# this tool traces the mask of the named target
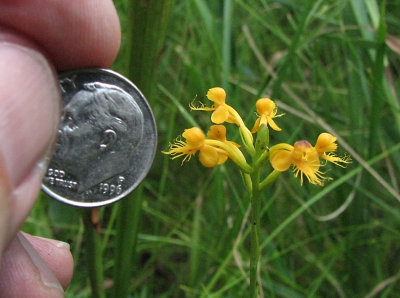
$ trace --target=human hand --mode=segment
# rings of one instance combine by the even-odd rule
[[[0,259],[0,297],[9,297],[56,297],[62,296],[72,277],[73,261],[67,243],[28,235],[18,231],[26,218],[35,201],[58,128],[61,98],[55,71],[84,67],[108,67],[114,60],[118,51],[120,42],[120,28],[117,14],[111,0],[61,1],[51,0],[2,0],[0,4]]]

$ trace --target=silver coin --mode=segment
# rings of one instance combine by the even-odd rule
[[[62,95],[62,112],[56,147],[48,168],[42,183],[42,189],[50,196],[67,204],[83,207],[97,207],[115,202],[123,198],[137,187],[148,173],[154,158],[157,140],[156,124],[150,107],[143,95],[133,83],[118,73],[109,70],[93,68],[75,70],[60,74],[59,79]]]

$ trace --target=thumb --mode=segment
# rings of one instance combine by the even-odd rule
[[[43,161],[49,153],[50,148],[56,134],[59,115],[60,98],[57,79],[50,65],[41,53],[32,45],[24,39],[0,30],[0,258],[7,244],[13,237],[31,209],[40,188],[42,175],[45,168]]]

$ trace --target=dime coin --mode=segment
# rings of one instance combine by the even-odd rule
[[[156,149],[157,135],[155,120],[150,107],[143,95],[135,85],[121,75],[110,70],[93,68],[73,70],[59,75],[59,80],[62,93],[62,112],[56,148],[42,183],[42,189],[50,196],[67,204],[83,207],[97,207],[118,201],[134,190],[141,182],[147,174],[152,164]]]

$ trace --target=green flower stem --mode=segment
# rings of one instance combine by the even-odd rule
[[[250,263],[250,298],[257,298],[257,275],[259,260],[260,253],[258,233],[258,226],[260,218],[260,208],[259,185],[259,170],[257,167],[251,175],[252,184],[251,201],[251,240]]]
[[[257,138],[255,144],[255,153],[253,156],[253,171],[250,176],[251,184],[251,192],[250,190],[251,198],[251,240],[250,263],[250,298],[256,298],[258,289],[257,280],[257,275],[259,263],[260,251],[258,233],[258,227],[260,220],[260,196],[261,186],[264,186],[264,188],[276,179],[274,175],[270,175],[265,179],[263,184],[260,183],[260,170],[263,163],[268,157],[269,153],[268,147],[269,145],[269,130],[267,126],[263,124],[259,128],[257,132]]]
[[[261,191],[265,189],[271,185],[279,176],[282,172],[275,170],[274,170],[260,183],[259,184],[259,190]]]
[[[269,150],[265,150],[258,158],[256,161],[254,166],[258,168],[260,167],[265,160],[269,157],[269,152],[270,154]]]
[[[251,156],[255,156],[255,149],[253,143],[253,139],[252,134],[245,124],[244,123],[241,117],[234,108],[226,104],[224,105],[238,123],[240,132],[243,140],[244,145],[246,149]]]
[[[241,171],[240,172],[241,174],[245,185],[249,193],[251,194],[252,190],[252,183],[250,175]]]
[[[228,153],[230,158],[240,167],[240,169],[246,173],[251,173],[253,169],[252,168],[246,161],[243,155],[239,154],[237,151],[227,144],[221,141],[217,140],[207,139],[206,141],[205,139],[205,143],[209,145],[217,146],[223,149]]]
[[[95,227],[91,220],[91,215],[92,209],[85,209],[82,214],[85,230],[85,243],[87,262],[92,293],[91,297],[101,298],[105,297],[104,288],[103,265],[102,255],[101,248],[102,247],[101,242],[100,236],[97,232]]]
[[[250,137],[248,133],[250,133],[251,132],[246,129],[248,128],[241,129],[241,127],[239,127],[239,130],[243,145],[247,152],[253,157],[254,157],[256,153],[253,145],[251,142],[252,139]]]

